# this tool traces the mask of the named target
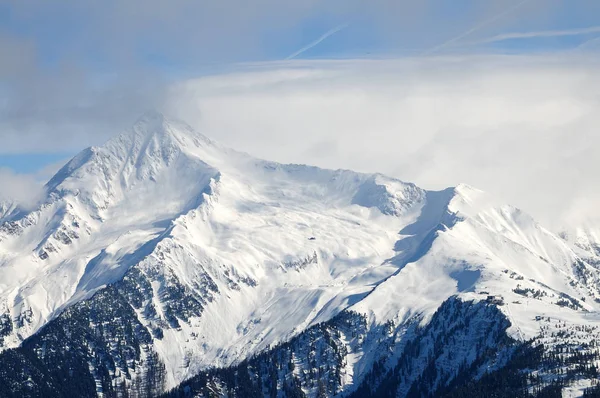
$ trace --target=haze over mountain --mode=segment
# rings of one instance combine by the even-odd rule
[[[0,377],[4,392],[18,395],[155,396],[182,385],[172,394],[237,396],[327,396],[356,394],[366,396],[457,393],[467,382],[476,383],[516,367],[525,350],[537,348],[523,375],[534,375],[518,391],[555,388],[576,394],[593,385],[600,322],[600,250],[598,228],[588,227],[557,236],[523,212],[465,184],[434,192],[382,175],[269,162],[219,145],[184,123],[150,111],[128,130],[99,147],[87,148],[74,157],[45,186],[45,196],[32,212],[4,204],[0,213],[0,334],[1,338]],[[224,370],[203,373],[214,366]]]

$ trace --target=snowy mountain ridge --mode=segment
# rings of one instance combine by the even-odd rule
[[[11,213],[16,210],[17,206],[16,202],[12,200],[8,199],[4,199],[0,198],[0,221],[10,216]]]
[[[433,192],[381,175],[268,162],[222,147],[182,123],[153,112],[144,116],[129,130],[100,147],[86,149],[72,159],[46,185],[47,195],[36,210],[3,222],[0,228],[0,302],[2,347],[15,347],[37,332],[44,336],[52,325],[100,298],[117,301],[132,313],[136,339],[145,341],[133,364],[114,365],[109,371],[112,384],[136,383],[123,375],[142,371],[144,363],[165,364],[164,388],[171,388],[211,366],[229,367],[288,340],[347,311],[365,316],[367,325],[396,325],[397,347],[410,324],[427,325],[441,305],[452,297],[475,302],[494,302],[510,322],[509,336],[520,341],[545,338],[542,317],[574,325],[600,325],[600,257],[590,232],[575,241],[554,235],[518,208],[497,204],[489,195],[465,185]],[[346,377],[337,388],[348,392],[357,387],[378,359],[349,342]],[[100,393],[105,390],[98,372],[93,372]],[[97,359],[89,359],[89,369],[97,369]],[[402,355],[391,347],[393,359]],[[88,346],[93,358],[98,347]]]

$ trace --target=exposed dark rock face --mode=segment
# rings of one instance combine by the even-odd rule
[[[485,302],[465,302],[453,297],[445,302],[426,325],[421,326],[418,318],[399,326],[391,322],[377,326],[369,325],[364,315],[346,311],[327,322],[311,327],[294,338],[229,368],[204,371],[165,394],[166,368],[153,348],[153,341],[160,338],[162,327],[172,327],[167,320],[149,327],[138,320],[136,310],[143,310],[148,319],[158,318],[146,304],[149,284],[135,267],[122,282],[104,289],[88,300],[71,307],[18,348],[0,354],[0,396],[15,397],[154,397],[162,394],[166,397],[326,397],[340,396],[361,397],[458,397],[467,395],[474,397],[558,397],[563,387],[579,377],[598,377],[594,363],[599,356],[597,351],[584,355],[574,351],[554,352],[532,342],[517,342],[505,334],[510,322],[495,306]],[[173,318],[184,322],[188,311],[197,311],[196,303],[174,307]],[[573,371],[564,373],[556,371],[566,364],[577,364]],[[358,363],[352,354],[364,353]],[[586,395],[594,394],[598,388],[591,388]]]

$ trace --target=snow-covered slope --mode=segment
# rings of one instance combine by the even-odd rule
[[[0,222],[9,217],[17,208],[16,202],[13,200],[6,198],[2,198],[0,195]]]
[[[567,241],[579,252],[582,257],[588,258],[599,257],[600,255],[600,230],[599,223],[590,222],[588,224],[560,232],[560,236]]]
[[[397,232],[416,217],[425,200],[425,190],[382,176],[266,162],[223,148],[182,124],[151,112],[138,121],[133,128],[99,148],[88,148],[74,158],[47,184],[48,197],[38,209],[17,220],[5,223],[0,230],[0,259],[4,277],[0,286],[3,304],[16,324],[4,343],[10,347],[35,332],[66,307],[88,297],[106,285],[118,281],[134,265],[152,281],[152,303],[158,312],[157,319],[167,319],[163,290],[171,282],[202,305],[186,325],[168,328],[157,347],[174,373],[174,383],[189,374],[180,374],[182,361],[191,354],[202,359],[189,372],[211,363],[225,364],[295,334],[313,322],[324,321],[368,292],[371,286],[395,271],[393,265],[381,265],[393,256]],[[191,332],[202,336],[203,344],[189,339]],[[157,321],[139,316],[152,328]]]
[[[569,295],[582,313],[597,310],[600,293],[598,282],[599,270],[585,262],[567,242],[540,226],[529,216],[518,209],[505,205],[496,205],[483,193],[467,186],[459,186],[448,207],[453,219],[440,227],[432,238],[433,242],[396,275],[376,288],[368,298],[357,304],[355,308],[367,312],[371,312],[378,318],[403,317],[415,312],[431,313],[444,300],[452,294],[459,293],[466,298],[475,298],[482,295],[502,295],[505,303],[502,309],[514,319],[524,316],[514,326],[514,332],[525,338],[530,338],[537,334],[538,328],[526,321],[532,312],[526,306],[539,306],[537,313],[543,314],[556,312],[575,316],[575,312],[549,304],[557,301],[562,294]],[[548,294],[533,301],[526,299],[529,295],[516,293],[518,285],[523,289],[539,290]],[[383,302],[382,297],[387,297],[384,305],[374,304]]]
[[[416,321],[424,326],[448,297],[495,302],[511,322],[510,335],[523,341],[540,335],[542,326],[536,315],[577,324],[599,323],[600,276],[597,250],[553,234],[517,208],[496,203],[487,195],[466,185],[434,192],[385,176],[262,161],[218,145],[183,123],[149,112],[129,130],[98,148],[88,148],[75,157],[46,184],[47,196],[36,210],[0,225],[0,317],[0,333],[5,347],[14,347],[62,314],[113,284],[115,293],[135,315],[135,324],[151,335],[144,349],[156,353],[166,368],[166,387],[172,387],[208,366],[229,366],[330,319],[346,309],[365,315],[369,325],[406,325]],[[357,352],[347,366],[348,386],[357,385],[377,358]],[[123,369],[112,376],[118,380]]]

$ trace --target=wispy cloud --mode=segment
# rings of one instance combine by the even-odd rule
[[[534,31],[530,32],[514,32],[501,34],[484,39],[467,43],[467,45],[477,44],[481,44],[497,42],[516,39],[526,39],[535,38],[552,37],[573,36],[577,36],[600,33],[600,26],[594,26],[592,27],[575,29],[557,30]]]
[[[325,57],[339,58],[341,54],[375,53],[382,57],[398,54],[406,48],[426,49],[434,43],[447,42],[429,51],[433,52],[461,41],[464,36],[474,41],[483,37],[483,27],[493,23],[494,31],[485,35],[501,33],[503,26],[519,21],[549,30],[567,6],[579,14],[596,16],[598,0],[578,0],[577,7],[570,7],[569,0],[541,1],[543,7],[522,7],[509,18],[501,18],[498,13],[520,0],[466,0],[455,4],[446,0],[329,0],[261,0],[249,7],[246,0],[205,1],[187,0],[162,1],[158,0],[99,1],[64,0],[57,3],[44,0],[5,1],[11,19],[0,28],[0,139],[0,153],[75,151],[84,146],[101,143],[118,128],[136,119],[147,108],[161,108],[170,83],[178,79],[230,70],[237,62],[259,62],[266,59],[301,58],[315,45]],[[319,36],[321,32],[314,32],[315,21],[333,29],[289,56],[286,49],[293,51],[306,32]],[[333,40],[336,33],[344,36],[332,47],[322,40]],[[344,21],[351,21],[351,27],[335,26]],[[459,32],[473,26],[470,30],[448,41]]]
[[[33,174],[18,174],[9,169],[4,168],[0,168],[0,207],[2,207],[2,203],[13,202],[23,208],[28,208],[34,206],[42,196],[43,190],[43,184],[38,181]]]
[[[596,48],[599,44],[600,46],[600,37],[595,37],[585,41],[578,46],[578,49],[583,50],[585,50],[591,48]]]
[[[480,30],[513,13],[526,4],[533,0],[522,0],[522,1],[507,9],[500,13],[496,14],[490,18],[485,20],[466,31],[457,36],[450,39],[424,52],[423,55],[429,55],[439,51],[454,44]]]
[[[319,44],[329,37],[341,31],[349,26],[349,23],[345,23],[334,28],[326,32],[318,38],[305,46],[296,51],[284,59],[289,60],[294,59],[303,53],[311,49]]]

